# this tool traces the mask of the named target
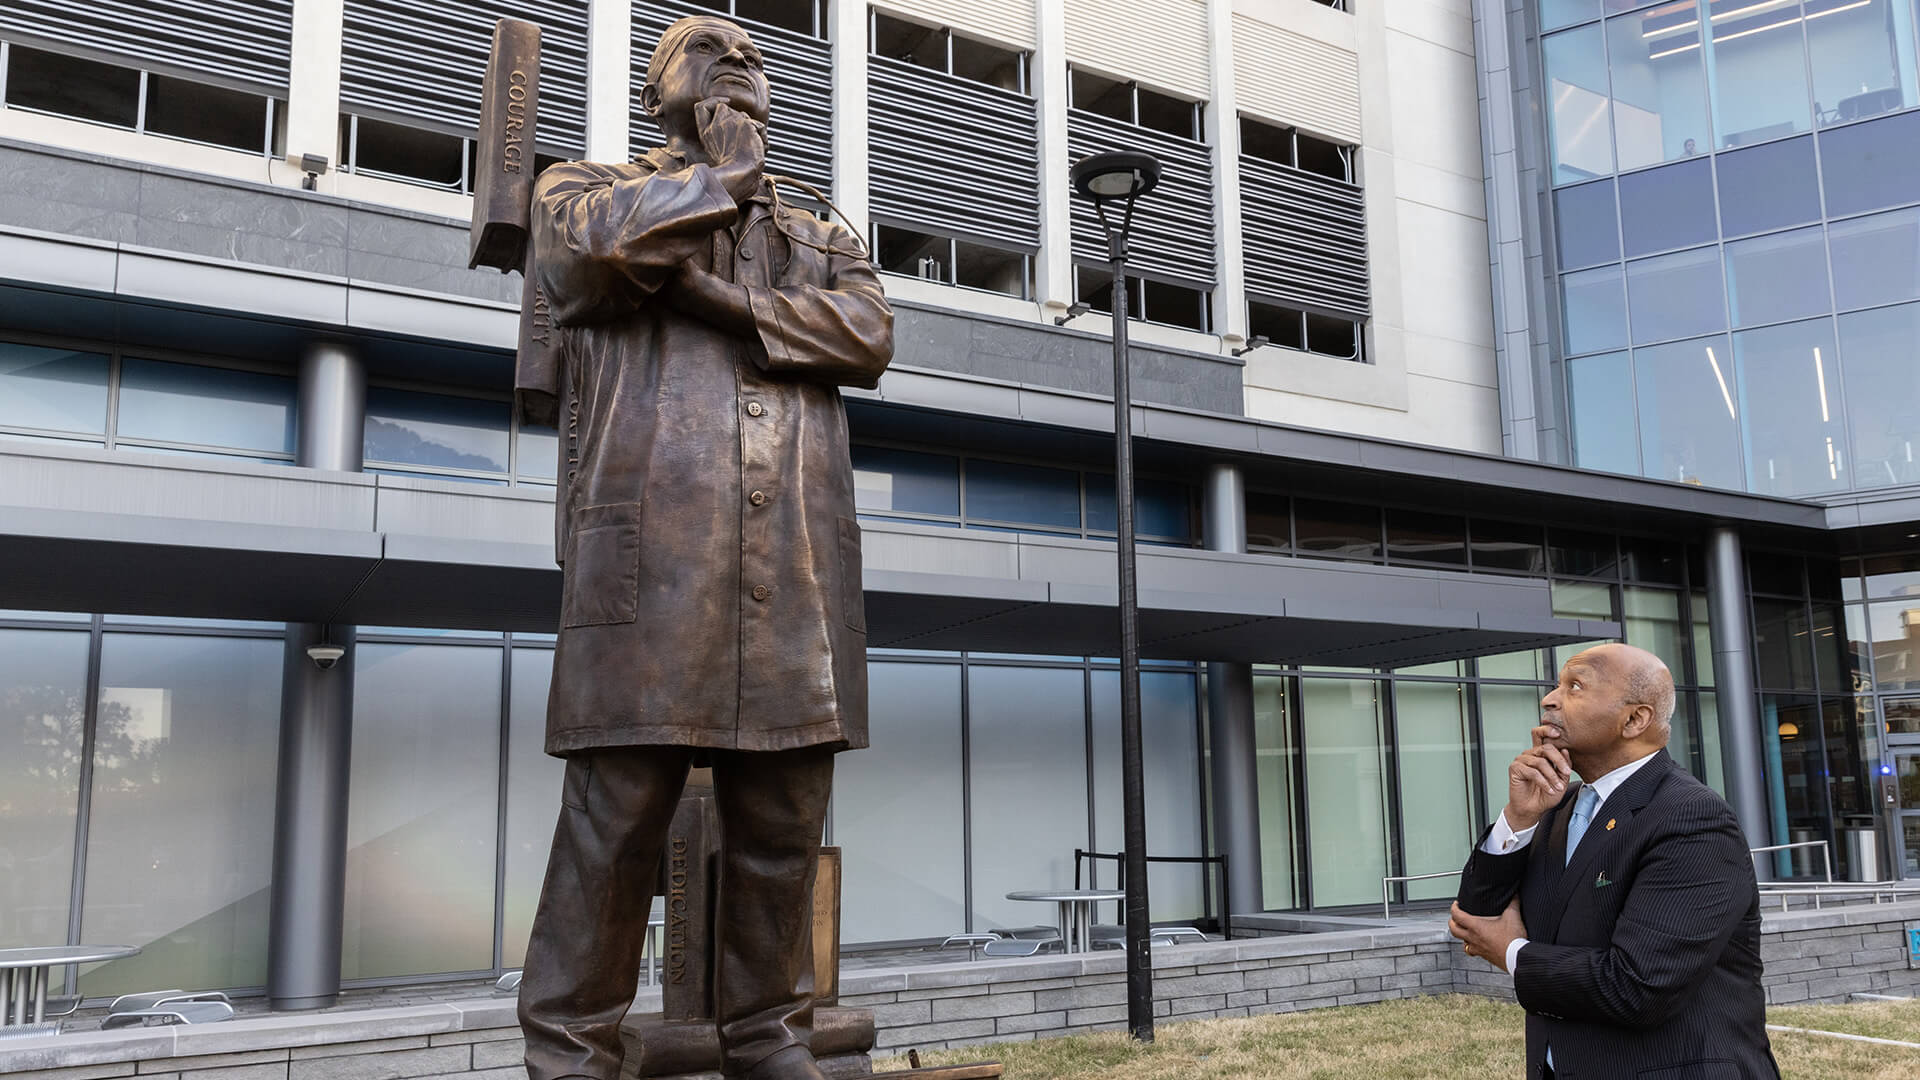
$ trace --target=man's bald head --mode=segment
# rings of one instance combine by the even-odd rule
[[[1655,654],[1632,645],[1609,643],[1586,650],[1575,658],[1588,660],[1601,668],[1619,690],[1624,705],[1648,705],[1652,711],[1652,727],[1662,732],[1661,743],[1665,743],[1671,732],[1671,721],[1677,707],[1674,681],[1667,665]]]

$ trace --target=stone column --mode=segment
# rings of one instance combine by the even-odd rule
[[[285,643],[268,958],[268,994],[273,1010],[321,1009],[333,1004],[339,992],[352,718],[355,627],[316,623],[288,623]],[[304,354],[299,371],[296,465],[357,473],[362,468],[366,376],[359,355],[342,343],[316,342]],[[327,645],[342,650],[338,657],[328,655]]]
[[[1211,661],[1207,666],[1212,822],[1215,851],[1227,857],[1230,880],[1229,909],[1237,914],[1264,911],[1262,863],[1251,664]],[[1203,493],[1203,533],[1206,550],[1239,553],[1246,551],[1246,502],[1242,473],[1236,465],[1215,465],[1209,469]]]
[[[631,70],[631,19],[630,0],[589,0],[586,159],[598,162],[623,162],[629,159],[629,121]]]
[[[1068,142],[1069,68],[1066,56],[1066,29],[1065,4],[1050,2],[1038,3],[1036,14],[1037,44],[1031,60],[1031,87],[1038,102],[1041,215],[1041,245],[1035,265],[1036,297],[1042,304],[1042,314],[1050,318],[1064,313],[1073,300],[1074,280],[1071,229],[1072,192],[1069,173],[1070,157]]]
[[[1741,541],[1735,528],[1723,526],[1712,529],[1707,538],[1706,555],[1713,662],[1727,799],[1737,815],[1750,848],[1774,844],[1770,818],[1752,652],[1752,635]],[[1771,860],[1756,860],[1756,872],[1762,881],[1773,879]]]
[[[320,179],[321,191],[332,191],[332,178],[340,168],[339,125],[344,12],[344,0],[294,0],[292,7],[292,47],[289,59],[289,85],[285,129],[285,160],[296,169],[279,180],[297,186],[303,174],[297,170],[303,154],[323,155],[329,162],[329,175]]]

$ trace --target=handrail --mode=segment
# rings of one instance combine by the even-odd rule
[[[1445,872],[1417,875],[1391,876],[1382,878],[1383,896],[1383,921],[1390,921],[1391,884],[1459,876],[1464,870],[1454,870]]]
[[[1764,884],[1759,887],[1759,893],[1763,898],[1777,896],[1781,898],[1781,911],[1788,911],[1788,898],[1798,895],[1813,897],[1815,910],[1821,909],[1821,897],[1850,894],[1871,895],[1871,902],[1876,905],[1881,903],[1880,896],[1884,894],[1891,898],[1907,895],[1920,895],[1920,883],[1909,884],[1890,882],[1864,882],[1812,883],[1797,885],[1778,885]]]
[[[1809,841],[1750,848],[1750,857],[1769,852],[1775,852],[1793,849],[1816,847],[1821,848],[1826,882],[1833,882],[1830,848],[1826,840]]]

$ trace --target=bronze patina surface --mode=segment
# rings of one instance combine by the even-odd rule
[[[716,917],[714,1012],[727,1076],[767,1080],[821,1076],[809,1052],[813,976],[807,964],[814,862],[831,785],[833,752],[867,744],[864,618],[860,550],[841,385],[873,387],[892,356],[892,314],[861,243],[847,230],[786,206],[763,174],[769,92],[758,49],[735,23],[702,15],[669,26],[653,55],[640,103],[658,121],[666,143],[628,164],[556,164],[540,175],[531,204],[535,278],[551,320],[552,364],[525,354],[515,381],[524,416],[557,418],[563,458],[557,510],[564,593],[545,748],[569,759],[563,805],[523,978],[520,1009],[531,1080],[617,1080],[622,1057],[619,1023],[635,995],[640,939],[663,842],[689,766],[710,761],[723,843]]]

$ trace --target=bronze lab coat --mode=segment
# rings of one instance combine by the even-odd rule
[[[590,748],[656,744],[752,751],[867,745],[864,606],[847,428],[839,385],[874,387],[892,355],[892,315],[874,271],[847,230],[771,203],[769,188],[740,208],[708,169],[655,149],[632,164],[567,163],[547,168],[535,189],[533,230],[537,276],[557,329],[564,379],[557,392],[564,471],[558,501],[563,608],[549,703],[546,751],[558,755]],[[681,313],[655,294],[687,259],[748,289],[757,336],[741,339]],[[791,241],[773,227],[776,212],[786,230],[833,253]]]

